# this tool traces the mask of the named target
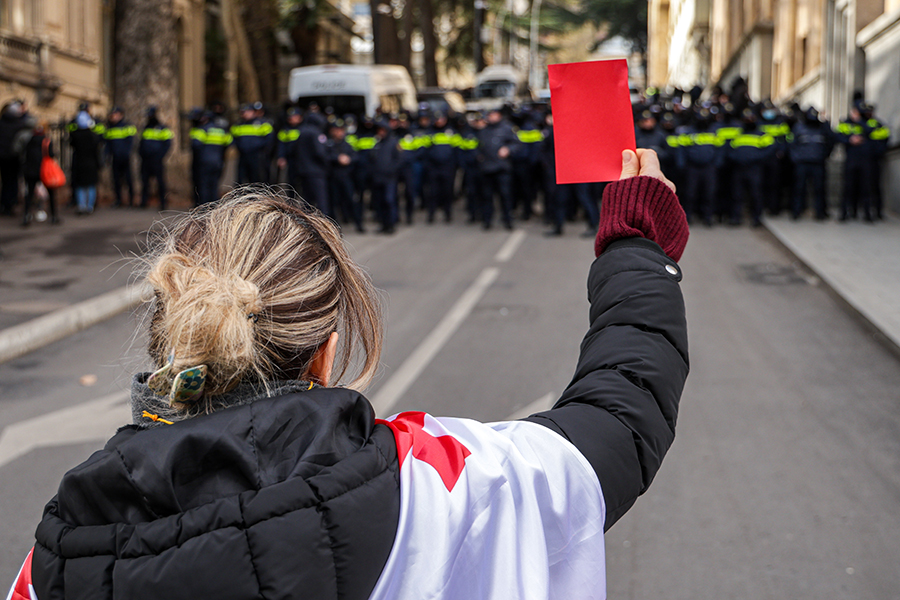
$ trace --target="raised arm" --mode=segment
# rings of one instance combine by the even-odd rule
[[[637,155],[627,150],[624,155],[622,178],[605,188],[596,247],[597,257],[589,273],[590,327],[582,343],[575,376],[553,408],[526,419],[549,427],[573,443],[591,464],[599,479],[607,508],[606,530],[616,522],[649,486],[673,440],[679,401],[689,367],[685,310],[680,288],[681,270],[676,261],[681,257],[689,234],[686,219],[671,184],[661,172],[655,152],[639,149]]]

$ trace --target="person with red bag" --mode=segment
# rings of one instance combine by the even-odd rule
[[[35,194],[38,183],[42,182],[42,166],[45,160],[53,160],[54,154],[51,140],[45,134],[45,124],[41,123],[35,127],[31,138],[25,146],[22,155],[23,164],[22,171],[27,187],[27,191],[22,220],[22,226],[29,226],[33,219],[32,208],[34,204]],[[56,186],[51,180],[44,184],[48,194],[48,206],[51,218],[50,224],[60,224],[56,203]],[[56,169],[62,174],[58,164],[54,163]],[[62,185],[66,182],[63,174]]]

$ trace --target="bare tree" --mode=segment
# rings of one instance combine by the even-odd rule
[[[178,110],[177,31],[171,0],[118,0],[116,4],[115,61],[115,103],[123,108],[133,121],[138,121],[150,104],[157,107],[160,120],[168,124],[177,134],[179,114]]]
[[[222,23],[229,55],[228,62],[228,95],[227,102],[229,106],[235,106],[241,101],[255,101],[260,99],[260,86],[251,55],[250,46],[244,25],[240,17],[237,0],[221,0],[222,14]]]

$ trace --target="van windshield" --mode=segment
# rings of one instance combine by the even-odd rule
[[[515,96],[516,92],[516,83],[508,81],[487,81],[478,85],[474,92],[475,98],[511,98]]]
[[[358,118],[366,114],[365,96],[342,95],[321,95],[317,96],[301,96],[296,99],[301,108],[305,108],[309,103],[314,102],[323,110],[327,107],[332,107],[336,115],[341,116],[352,114]]]

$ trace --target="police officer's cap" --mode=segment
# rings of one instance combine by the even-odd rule
[[[251,111],[255,110],[251,104],[244,104],[240,106],[239,111],[240,112],[244,112]]]
[[[188,118],[193,121],[199,120],[203,116],[204,112],[201,108],[197,107],[193,107],[188,113]],[[114,107],[113,113],[118,112]]]
[[[124,110],[122,107],[118,106],[113,106],[110,112],[110,115],[118,113],[122,115],[124,115]]]
[[[302,115],[302,111],[297,107],[295,106],[291,106],[293,107],[288,108],[286,112],[286,115],[290,117],[291,116],[295,116]]]
[[[641,114],[641,118],[642,120],[655,118],[653,113],[649,110],[644,110]]]
[[[741,112],[742,119],[747,120],[755,119],[756,115],[754,111],[750,108],[746,108]]]
[[[332,121],[328,124],[329,129],[342,129],[345,125],[345,123],[343,119],[337,118]]]
[[[151,105],[147,108],[146,112],[147,116],[154,116],[156,115],[158,110],[157,106],[153,105]]]
[[[85,102],[81,102],[78,106],[78,111],[88,111],[89,109],[89,103]]]
[[[446,114],[444,112],[440,111],[436,111],[434,114],[434,119],[437,120],[446,118]]]
[[[264,107],[262,102],[258,101],[257,101],[252,104],[252,109],[256,111],[264,110],[263,109]]]
[[[350,124],[355,124],[356,122],[356,118],[355,116],[351,114],[347,114],[344,118],[344,122],[349,125]]]
[[[674,122],[675,118],[674,114],[670,112],[667,112],[662,115],[661,120],[661,121],[665,123]]]

